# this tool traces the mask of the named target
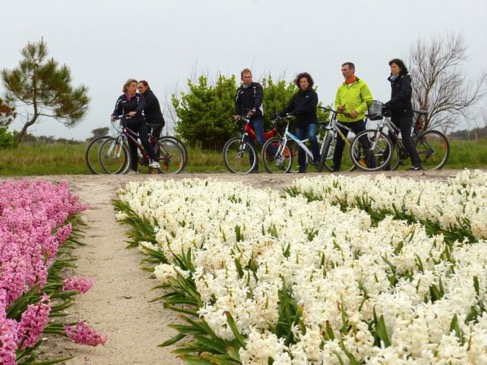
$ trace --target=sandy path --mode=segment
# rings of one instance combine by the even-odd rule
[[[76,249],[75,253],[78,258],[77,274],[92,277],[95,281],[95,286],[87,294],[79,296],[69,319],[71,321],[85,320],[95,328],[109,337],[106,345],[93,348],[79,345],[66,341],[59,342],[58,338],[47,340],[46,346],[49,350],[50,357],[59,357],[68,354],[76,357],[64,364],[69,365],[121,365],[184,364],[170,352],[172,348],[160,348],[156,346],[176,334],[166,324],[176,322],[176,314],[163,309],[161,303],[148,303],[158,294],[150,290],[157,282],[149,278],[149,273],[141,270],[140,263],[142,256],[138,251],[125,249],[125,228],[115,221],[113,208],[110,202],[118,188],[130,180],[141,180],[153,177],[148,175],[128,176],[91,176],[72,175],[41,177],[53,181],[68,180],[72,192],[80,197],[81,201],[89,204],[90,208],[83,214],[88,224],[83,241],[86,245]],[[207,178],[208,177],[228,181],[240,180],[259,188],[282,188],[291,184],[298,174],[275,175],[263,174],[254,175],[214,174],[197,175],[181,174],[176,176],[155,176],[161,179]],[[414,172],[388,172],[392,176],[403,176],[441,181],[454,176],[458,171],[444,170],[439,172],[418,173]],[[309,177],[317,174],[306,174]]]
[[[115,222],[113,206],[109,203],[120,183],[120,178],[91,176],[83,177],[65,176],[69,180],[72,192],[80,197],[82,201],[88,203],[91,207],[83,214],[88,225],[83,241],[86,245],[76,249],[75,254],[78,258],[77,273],[95,279],[95,285],[88,293],[78,296],[74,309],[76,313],[68,319],[72,321],[85,320],[97,330],[109,337],[106,346],[91,347],[78,345],[67,341],[59,342],[59,338],[52,338],[56,343],[54,356],[70,355],[76,357],[64,364],[69,365],[116,365],[126,364],[141,365],[164,364],[184,364],[170,353],[170,349],[156,347],[175,334],[166,324],[175,322],[175,315],[171,312],[163,310],[162,304],[148,302],[157,295],[151,289],[157,282],[149,278],[150,274],[140,269],[140,261],[142,257],[137,250],[126,250],[124,227]]]

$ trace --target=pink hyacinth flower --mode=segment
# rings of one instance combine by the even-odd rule
[[[68,278],[64,279],[63,284],[64,284],[63,289],[65,291],[69,290],[73,290],[77,291],[81,293],[85,293],[89,291],[93,285],[94,281],[91,279],[85,277],[79,276],[75,276],[77,277]]]
[[[67,337],[76,343],[81,344],[93,346],[102,345],[106,345],[107,337],[97,332],[89,326],[85,322],[81,321],[74,326],[64,325]]]
[[[28,347],[31,347],[36,344],[49,321],[49,316],[51,308],[50,299],[45,293],[39,303],[28,306],[25,312],[22,313],[18,333],[19,341],[22,345],[21,348],[24,349]]]

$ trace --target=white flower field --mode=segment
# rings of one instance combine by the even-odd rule
[[[130,182],[117,193],[117,218],[131,226],[131,243],[147,255],[145,261],[164,290],[160,298],[166,308],[180,312],[182,321],[171,325],[179,333],[163,345],[177,344],[175,353],[191,364],[487,364],[487,173],[465,170],[445,184],[376,175],[347,177],[335,175],[298,179],[282,195],[276,191],[255,189],[244,184],[198,179]]]

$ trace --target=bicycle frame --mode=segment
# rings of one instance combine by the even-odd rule
[[[310,149],[304,144],[310,140],[308,138],[301,140],[296,136],[289,131],[289,127],[290,121],[288,118],[283,136],[283,143],[279,144],[276,154],[277,155],[281,154],[286,148],[287,142],[291,140],[297,143],[298,146],[304,150],[308,159],[313,160],[314,156]],[[322,144],[324,140],[318,134],[317,139],[318,144]],[[323,127],[324,123],[318,123]]]
[[[326,131],[329,132],[333,133],[333,138],[338,138],[336,137],[340,136],[347,146],[350,147],[351,143],[342,131],[341,129],[345,129],[348,133],[352,130],[351,129],[342,123],[337,120],[336,117],[340,112],[337,111],[327,107],[319,107],[325,111],[332,113],[332,115],[330,119],[330,121],[326,127]]]
[[[390,135],[393,135],[391,139],[393,143],[399,150],[404,159],[408,158],[409,156],[408,152],[406,151],[402,142],[402,137],[403,136],[399,137],[400,132],[400,128],[395,125],[392,121],[390,117],[385,117],[382,124],[382,128],[387,127],[389,131],[391,131]],[[412,127],[412,136],[413,140],[416,138],[420,140],[423,140],[430,150],[431,151],[433,150],[426,140],[424,140],[422,132],[414,125]],[[414,111],[417,112],[419,111]]]
[[[241,121],[245,122],[245,124],[241,133],[246,135],[250,137],[252,141],[256,141],[256,136],[255,132],[250,125],[250,118],[247,116],[240,116],[240,119],[237,121],[243,122]],[[277,135],[279,130],[275,127],[272,128],[272,129],[266,132],[264,132],[264,136],[265,140],[267,140]]]
[[[115,156],[119,158],[122,151],[121,145],[124,143],[129,143],[130,140],[137,145],[138,151],[142,156],[141,156],[143,160],[141,162],[145,161],[149,162],[149,156],[147,152],[143,146],[138,134],[127,127],[123,125],[123,120],[124,116],[116,117],[121,120],[120,125],[123,128],[118,133],[116,137],[118,141],[116,144],[111,146],[108,151],[109,153],[113,153],[113,148],[118,148],[115,152]],[[158,140],[149,132],[149,142],[153,145],[157,144]],[[168,153],[165,150],[164,153]]]

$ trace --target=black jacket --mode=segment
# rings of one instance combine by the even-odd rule
[[[164,126],[165,122],[162,113],[160,105],[158,99],[149,87],[143,94],[145,101],[145,107],[144,111],[147,123],[160,124]]]
[[[127,94],[122,94],[117,100],[112,116],[124,115],[130,112],[135,111],[137,112],[133,119],[144,119],[144,115],[145,101],[143,95],[137,94],[129,100]]]
[[[296,115],[296,121],[295,125],[298,127],[304,127],[312,123],[317,123],[317,113],[316,109],[318,104],[318,96],[316,92],[310,87],[304,91],[301,90],[293,96],[288,106],[283,113],[287,113],[291,112]]]
[[[263,97],[263,90],[262,86],[258,83],[252,82],[248,87],[240,86],[237,91],[235,101],[235,115],[246,115],[250,110],[255,110],[255,113],[252,117],[252,119],[259,117],[262,117],[263,113],[262,107]]]
[[[412,91],[411,78],[409,74],[399,74],[397,78],[394,80],[391,75],[388,79],[391,83],[391,100],[386,103],[386,106],[391,110],[392,114],[392,119],[395,120],[402,117],[413,117],[412,101],[411,103]]]

